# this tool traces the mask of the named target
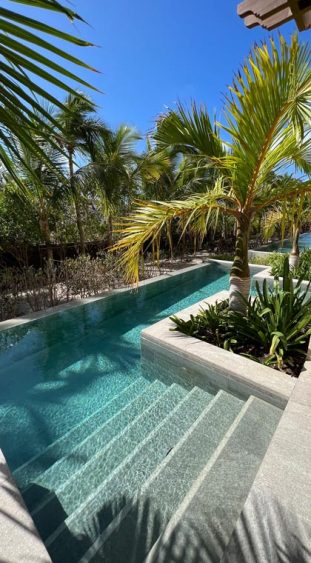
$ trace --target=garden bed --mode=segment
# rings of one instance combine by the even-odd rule
[[[311,331],[311,297],[309,293],[309,285],[303,288],[301,280],[293,280],[289,265],[288,257],[283,264],[283,277],[273,280],[273,286],[265,277],[261,278],[261,284],[255,279],[256,294],[247,300],[241,295],[239,299],[239,311],[229,309],[229,299],[217,301],[213,304],[205,303],[195,315],[191,314],[186,319],[177,315],[170,317],[175,326],[171,329],[242,356],[247,357],[255,361],[293,376],[298,377],[303,367],[307,355]]]
[[[228,351],[208,343],[172,330],[175,324],[168,317],[142,331],[141,336],[141,345],[143,366],[156,369],[163,368],[168,373],[172,372],[182,378],[202,387],[210,387],[221,388],[245,397],[254,395],[284,409],[297,380],[289,375],[265,366],[250,359]],[[228,292],[222,291],[178,313],[179,317],[187,319],[192,315],[196,315],[206,303],[212,304],[228,298]]]

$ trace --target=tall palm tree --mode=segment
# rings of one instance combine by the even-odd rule
[[[75,93],[68,96],[64,103],[64,109],[59,111],[56,117],[58,128],[54,131],[53,135],[56,140],[64,150],[68,161],[68,168],[69,186],[75,209],[77,226],[79,235],[80,249],[81,253],[85,254],[85,240],[81,202],[80,183],[76,181],[75,169],[77,166],[75,160],[80,157],[88,157],[94,159],[95,153],[95,147],[103,130],[103,125],[99,119],[95,116],[95,106],[89,98],[79,93]]]
[[[100,140],[96,145],[96,149],[91,167],[93,174],[97,181],[102,205],[103,213],[107,220],[108,230],[108,244],[112,245],[112,220],[114,215],[120,210],[124,211],[128,204],[135,185],[134,175],[136,167],[136,157],[135,146],[140,136],[134,129],[126,125],[121,125],[115,131],[109,130],[103,131]]]
[[[42,240],[46,246],[48,263],[53,260],[53,254],[51,234],[51,215],[56,209],[62,196],[62,179],[64,171],[65,162],[62,153],[46,141],[42,139],[35,139],[53,165],[52,167],[47,165],[45,159],[43,159],[17,140],[15,140],[15,146],[19,156],[13,159],[16,174],[20,180],[23,186],[22,191],[13,179],[9,179],[4,184],[4,190],[9,193],[11,198],[22,204],[23,209],[27,212],[31,211],[31,214],[37,218],[39,232]]]
[[[192,158],[194,167],[205,169],[212,168],[218,172],[213,188],[204,193],[198,193],[182,200],[159,202],[141,203],[133,214],[124,220],[121,232],[123,236],[115,245],[115,249],[123,251],[123,262],[132,281],[138,278],[139,256],[146,242],[151,241],[157,246],[162,229],[174,218],[178,218],[184,227],[190,227],[202,236],[206,231],[212,211],[232,217],[236,220],[236,248],[230,279],[230,309],[245,311],[244,301],[239,295],[249,296],[250,274],[248,259],[248,246],[251,223],[257,213],[279,201],[294,197],[303,192],[310,191],[310,182],[305,182],[292,187],[278,187],[269,181],[272,172],[276,173],[293,164],[305,172],[310,171],[311,138],[304,132],[311,122],[311,89],[310,46],[300,43],[294,34],[289,43],[280,35],[278,45],[272,38],[269,43],[254,47],[245,64],[235,77],[226,99],[224,111],[225,120],[221,127],[227,136],[222,140],[209,119],[206,111],[195,106],[188,113],[182,106],[160,118],[154,135],[159,147],[172,147]]]
[[[54,96],[49,93],[49,84],[52,84],[70,93],[74,93],[72,87],[66,83],[65,78],[88,87],[89,86],[80,76],[69,71],[66,67],[67,63],[90,69],[91,67],[70,54],[69,49],[61,49],[54,44],[55,37],[67,43],[85,47],[91,44],[45,23],[4,7],[0,7],[0,78],[1,82],[0,97],[0,162],[18,182],[9,153],[14,153],[18,159],[18,152],[11,140],[13,136],[34,153],[44,159],[48,158],[32,134],[34,129],[42,136],[42,129],[44,129],[47,141],[55,124],[53,117],[38,100],[37,95],[64,110],[63,104]],[[57,0],[11,0],[29,7],[33,6],[64,15],[72,20],[81,20],[80,16]],[[36,78],[46,81],[46,87],[41,86],[37,83]],[[55,60],[55,54],[59,59],[59,64]],[[46,35],[50,40],[44,39]]]
[[[147,182],[156,182],[167,168],[168,162],[167,156],[161,153],[150,150],[139,156],[136,151],[136,142],[142,138],[132,127],[122,125],[114,131],[107,129],[103,129],[99,139],[95,146],[92,162],[78,171],[78,175],[84,184],[96,186],[103,213],[107,221],[108,229],[108,245],[112,245],[113,217],[118,214],[128,212],[133,197],[142,192]]]
[[[301,233],[301,229],[311,223],[311,194],[303,193],[289,201],[282,201],[276,205],[265,214],[263,225],[263,234],[266,239],[270,238],[279,228],[283,240],[285,235],[289,234],[292,245],[289,258],[289,264],[291,269],[297,267],[299,263],[300,250],[299,245],[299,237]],[[295,185],[298,181],[291,178],[285,178],[285,181]]]

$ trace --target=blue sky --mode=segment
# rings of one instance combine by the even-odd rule
[[[100,74],[82,71],[81,75],[105,93],[92,93],[102,117],[107,123],[114,127],[121,123],[134,124],[142,134],[151,129],[155,117],[167,107],[173,107],[177,100],[188,102],[193,99],[205,103],[212,114],[216,111],[219,118],[224,93],[234,74],[253,44],[269,37],[269,33],[259,27],[249,31],[236,13],[237,1],[230,0],[74,0],[70,3],[90,25],[71,23],[64,18],[4,0],[3,5],[35,17],[39,17],[51,25],[56,25],[96,44],[98,47],[85,49],[69,46],[70,51],[99,70]],[[291,22],[282,27],[282,33],[288,37],[295,28],[295,24]],[[54,93],[61,97],[62,93],[50,88]],[[307,41],[307,32],[300,36]]]

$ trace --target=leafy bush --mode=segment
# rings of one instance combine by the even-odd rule
[[[282,276],[282,274],[284,267],[285,258],[289,255],[284,253],[273,252],[269,258],[268,259],[268,263],[271,267],[271,275],[272,275],[277,278]]]
[[[270,258],[266,256],[253,256],[249,257],[249,263],[252,264],[257,265],[270,265],[270,261],[269,263]],[[234,253],[225,253],[221,254],[209,254],[209,258],[214,259],[220,260],[233,261],[234,257]]]
[[[311,249],[305,249],[301,254],[299,261],[299,265],[297,269],[297,276],[295,277],[300,277],[305,280],[311,281]]]
[[[291,276],[294,278],[306,280],[311,282],[311,249],[306,249],[301,253],[298,266],[291,271]],[[278,277],[282,276],[282,272],[284,267],[284,263],[289,254],[274,252],[269,258],[269,264],[271,267],[271,273],[274,277]]]
[[[206,309],[202,308],[196,316],[190,315],[190,320],[185,320],[181,319],[176,316],[172,316],[171,320],[176,324],[177,328],[175,329],[187,335],[192,336],[216,345],[223,348],[228,336],[227,320],[229,300],[225,300],[214,304],[208,304]]]
[[[213,305],[209,305],[196,316],[191,316],[189,321],[185,321],[176,317],[170,317],[176,325],[175,329],[186,334],[206,341],[233,352],[247,356],[266,365],[270,365],[298,376],[306,356],[308,343],[311,332],[311,298],[307,298],[307,291],[301,291],[300,281],[295,288],[289,271],[288,258],[284,258],[283,281],[275,280],[273,288],[269,288],[265,279],[262,288],[256,283],[256,297],[247,301],[247,311],[246,315],[229,310],[227,301]]]

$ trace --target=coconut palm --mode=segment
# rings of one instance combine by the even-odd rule
[[[201,236],[205,233],[213,212],[234,218],[236,223],[236,248],[230,279],[230,308],[244,311],[244,301],[239,295],[249,296],[250,274],[248,259],[248,247],[250,228],[254,216],[278,201],[283,201],[310,190],[310,183],[303,182],[294,186],[279,187],[269,181],[272,172],[278,173],[288,166],[294,165],[306,173],[310,168],[311,139],[305,132],[311,121],[311,83],[310,50],[308,45],[299,43],[295,34],[288,44],[281,35],[278,44],[273,40],[253,49],[242,69],[236,74],[225,102],[224,123],[220,126],[225,135],[223,141],[207,115],[206,109],[193,106],[189,112],[180,105],[176,111],[170,111],[158,121],[154,137],[159,147],[173,147],[193,160],[193,169],[212,169],[218,173],[213,187],[204,193],[196,193],[184,199],[166,202],[154,201],[147,203],[141,202],[134,213],[123,221],[121,228],[122,236],[114,248],[123,251],[123,261],[130,280],[138,280],[139,257],[147,242],[152,242],[155,247],[159,244],[161,232],[173,218],[179,219],[183,230],[189,227]]]
[[[65,162],[62,153],[46,141],[41,138],[35,140],[48,157],[49,161],[53,166],[47,165],[46,160],[31,151],[28,146],[23,145],[19,140],[14,140],[15,145],[18,155],[13,160],[16,175],[22,183],[23,189],[21,190],[14,180],[9,178],[4,184],[4,190],[11,199],[21,204],[24,212],[29,213],[37,219],[38,229],[42,241],[45,243],[47,251],[47,260],[50,262],[53,258],[53,254],[51,234],[51,218],[60,202],[63,198],[62,179],[64,172]]]
[[[93,193],[99,207],[107,223],[108,231],[108,243],[111,244],[112,240],[112,219],[115,214],[119,212],[123,212],[129,207],[130,199],[134,192],[136,183],[134,178],[137,167],[137,155],[135,151],[135,144],[140,138],[139,134],[132,128],[125,125],[120,125],[115,131],[102,127],[91,152],[91,161],[77,170],[75,176],[76,180],[81,187],[82,191]]]
[[[56,120],[58,128],[53,132],[53,136],[65,153],[67,158],[68,166],[69,187],[75,208],[77,227],[79,235],[80,249],[81,253],[85,254],[85,239],[82,213],[80,183],[75,173],[77,168],[76,159],[80,157],[86,157],[94,158],[95,154],[95,147],[104,128],[103,124],[95,115],[95,106],[91,100],[83,94],[75,93],[68,96],[64,103],[64,109],[60,110],[56,116]]]
[[[136,144],[141,138],[135,129],[125,125],[121,125],[114,131],[107,129],[103,129],[99,139],[95,146],[92,162],[78,170],[77,174],[85,188],[95,186],[96,195],[99,197],[103,214],[107,221],[108,229],[108,245],[112,244],[113,217],[121,213],[128,213],[133,197],[139,193],[142,194],[147,183],[157,182],[168,170],[169,162],[168,156],[163,152],[149,150],[145,153],[138,155],[136,151]]]
[[[61,49],[54,44],[55,37],[67,43],[86,47],[89,43],[42,22],[14,11],[0,6],[0,77],[1,81],[0,100],[0,161],[17,181],[14,166],[11,161],[9,153],[14,153],[18,159],[18,152],[12,142],[12,136],[20,141],[26,147],[41,158],[46,160],[46,155],[31,132],[35,129],[37,133],[44,129],[47,140],[55,123],[53,117],[45,110],[45,106],[38,101],[37,96],[55,105],[64,110],[63,104],[54,96],[49,93],[48,85],[52,84],[72,94],[73,88],[64,81],[65,78],[85,86],[90,86],[82,79],[65,68],[67,63],[90,69],[92,68],[71,55],[68,49]],[[72,20],[81,19],[75,12],[56,0],[22,0],[22,4],[29,6],[33,6],[65,15]],[[46,87],[42,87],[36,82],[37,78],[46,81]],[[55,62],[54,55],[59,56],[59,63]],[[21,0],[12,0],[20,4]],[[44,36],[51,37],[49,41]]]

